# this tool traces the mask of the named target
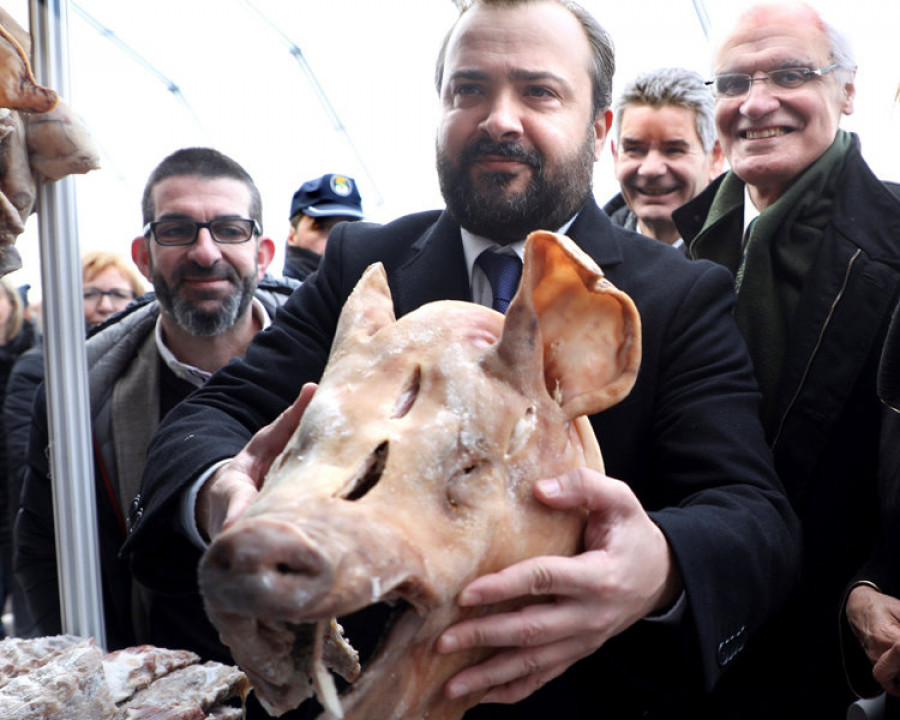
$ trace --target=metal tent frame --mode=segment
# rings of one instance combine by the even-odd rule
[[[38,219],[44,311],[44,357],[50,439],[50,465],[52,474],[57,557],[63,633],[95,638],[98,645],[105,648],[106,644],[100,577],[93,464],[91,444],[80,252],[77,226],[74,179],[70,176],[42,186],[38,199]],[[30,0],[29,11],[34,50],[34,71],[37,78],[65,97],[69,91],[68,0]]]

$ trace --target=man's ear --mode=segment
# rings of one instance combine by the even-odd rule
[[[708,179],[710,182],[719,176],[723,172],[725,163],[725,157],[724,152],[718,139],[715,139],[713,150],[710,155],[709,166],[709,174]]]
[[[854,104],[856,88],[855,85],[855,78],[856,72],[854,69],[848,79],[843,85],[842,91],[844,96],[844,101],[840,111],[846,115],[851,115],[854,111]]]
[[[141,273],[147,280],[152,282],[151,275],[150,260],[149,239],[143,236],[138,236],[133,239],[131,247],[131,256],[133,261]]]
[[[275,243],[269,236],[261,236],[258,241],[257,257],[258,269],[258,279],[261,279],[266,272],[274,257],[275,251]]]
[[[611,110],[607,110],[601,114],[597,115],[593,123],[595,133],[594,154],[595,162],[600,160],[603,146],[612,124],[613,118],[613,114]]]

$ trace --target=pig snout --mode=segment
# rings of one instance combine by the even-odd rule
[[[291,524],[257,518],[251,522],[240,523],[220,535],[210,546],[202,559],[199,571],[199,583],[206,601],[220,611],[297,622],[307,619],[299,616],[299,610],[312,608],[333,586],[333,564],[320,551],[317,544]]]

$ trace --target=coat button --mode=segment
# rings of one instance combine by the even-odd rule
[[[742,626],[737,632],[720,643],[717,649],[717,661],[720,667],[724,667],[731,662],[744,649],[746,641],[746,626]]]
[[[128,531],[129,533],[133,532],[136,527],[139,523],[143,515],[143,508],[138,505],[138,506],[131,508],[128,520]]]
[[[720,667],[725,667],[729,663],[731,659],[729,655],[727,642],[723,642],[719,644],[717,652],[717,661]]]

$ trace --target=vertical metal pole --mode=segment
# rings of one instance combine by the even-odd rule
[[[68,177],[43,185],[39,194],[38,207],[44,328],[45,371],[50,440],[50,465],[53,483],[54,515],[63,632],[94,638],[101,647],[106,648],[100,575],[94,476],[91,445],[80,253],[77,226],[74,179]],[[68,100],[68,0],[30,0],[35,73],[39,82],[51,87]]]

